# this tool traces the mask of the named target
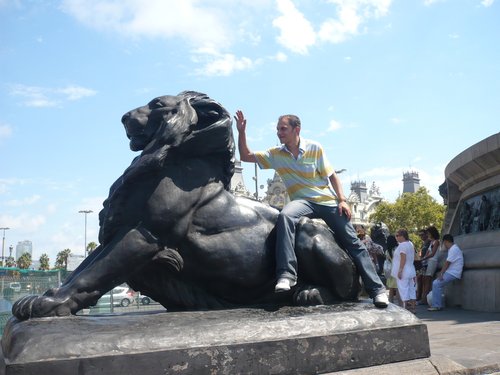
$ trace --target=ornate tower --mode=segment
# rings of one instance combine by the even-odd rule
[[[418,172],[414,171],[403,172],[403,193],[415,193],[420,187],[420,181],[419,177]]]
[[[351,192],[354,192],[359,198],[359,202],[364,203],[367,199],[368,195],[367,192],[368,190],[365,181],[353,181],[355,182],[351,182]]]
[[[235,166],[234,173],[231,179],[230,188],[230,190],[233,194],[241,196],[249,196],[251,195],[248,191],[245,186],[243,177],[242,172],[243,168],[241,166],[241,161],[237,160],[235,162]]]

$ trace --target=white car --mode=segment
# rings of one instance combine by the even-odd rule
[[[111,302],[111,294],[113,301],[113,306],[119,306],[126,307],[135,301],[134,291],[128,287],[118,286],[113,289],[109,292],[105,294],[100,298],[95,306],[98,307],[106,306],[110,306]]]
[[[15,292],[20,292],[21,290],[21,284],[18,282],[11,282],[9,285],[10,288]]]

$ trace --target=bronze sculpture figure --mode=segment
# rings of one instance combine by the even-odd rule
[[[125,114],[122,119],[133,151],[143,150],[113,185],[100,213],[100,244],[64,282],[59,288],[50,290],[41,296],[25,296],[13,305],[13,315],[22,320],[37,317],[69,315],[94,304],[107,291],[124,282],[159,302],[169,310],[216,309],[271,303],[276,304],[320,304],[340,300],[355,300],[359,290],[358,275],[350,258],[336,243],[332,232],[322,222],[303,218],[297,228],[296,250],[299,266],[299,285],[289,293],[274,294],[274,224],[278,211],[257,201],[233,196],[228,190],[234,166],[234,146],[231,116],[222,106],[204,94],[187,91],[175,96],[163,96]]]

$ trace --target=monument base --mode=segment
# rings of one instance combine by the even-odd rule
[[[163,312],[106,316],[78,316],[36,319],[20,322],[13,318],[7,325],[2,339],[3,361],[1,373],[10,374],[139,374],[143,375],[156,374],[309,374],[330,372],[430,357],[427,327],[411,313],[392,304],[386,309],[377,309],[370,303],[361,302],[324,306],[300,307],[284,307],[273,309],[244,309],[185,312]]]

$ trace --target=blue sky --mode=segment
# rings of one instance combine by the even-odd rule
[[[147,0],[72,0],[54,1],[0,0],[0,227],[11,227],[6,233],[5,250],[23,240],[32,240],[35,259],[47,252],[53,265],[57,252],[69,247],[76,254],[84,254],[84,216],[78,210],[93,210],[88,216],[87,242],[97,241],[98,213],[112,183],[129,164],[135,154],[131,152],[120,119],[123,114],[157,96],[192,90],[205,92],[233,113],[241,108],[248,118],[248,141],[254,151],[276,145],[275,126],[279,114],[294,113],[302,119],[302,136],[321,141],[334,168],[347,170],[341,176],[347,195],[353,180],[374,181],[387,201],[394,201],[402,189],[402,173],[410,169],[419,172],[422,183],[439,202],[438,186],[443,182],[445,165],[463,150],[500,130],[500,3],[493,0],[239,0]],[[253,191],[253,165],[245,164],[246,186]],[[259,170],[259,183],[263,184],[273,174]]]

